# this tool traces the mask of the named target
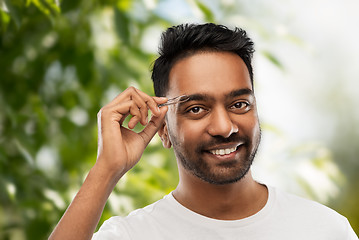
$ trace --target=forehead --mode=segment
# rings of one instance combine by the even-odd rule
[[[248,70],[242,59],[236,54],[229,52],[201,52],[182,59],[175,63],[170,72],[169,77],[169,87],[167,97],[172,97],[185,94],[197,94],[199,93],[214,96],[223,96],[233,91],[234,90],[247,88],[252,90],[252,86]]]

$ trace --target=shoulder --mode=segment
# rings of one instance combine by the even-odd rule
[[[129,239],[127,232],[124,227],[123,225],[124,221],[122,217],[117,216],[113,217],[112,217],[104,222],[98,231],[93,235],[92,240],[104,240],[108,239],[108,240],[117,238],[124,239]]]
[[[117,216],[112,217],[105,221],[98,231],[93,236],[92,240],[102,239],[112,239],[117,238],[126,239],[130,239],[131,233],[131,229],[135,229],[139,227],[139,226],[143,227],[143,230],[151,226],[151,221],[153,225],[154,219],[163,218],[167,218],[161,215],[167,211],[162,210],[168,208],[168,201],[169,196],[167,195],[162,199],[155,202],[143,208],[132,211],[129,215],[125,217]]]
[[[317,233],[319,232],[323,232],[323,234],[331,234],[334,239],[338,239],[333,236],[336,236],[340,239],[354,239],[352,238],[343,238],[343,236],[355,235],[347,219],[336,211],[324,205],[312,200],[307,199],[273,188],[271,189],[275,198],[275,215],[289,224],[299,226],[309,232],[313,230]]]
[[[130,224],[136,222],[140,223],[146,221],[152,221],[154,217],[155,218],[164,218],[166,214],[171,208],[170,204],[171,194],[165,196],[161,199],[143,208],[137,209],[133,211],[127,216],[124,219]]]
[[[289,193],[273,188],[273,191],[276,199],[277,207],[280,209],[288,211],[291,213],[296,213],[302,215],[306,214],[307,215],[315,215],[319,217],[321,216],[330,217],[343,220],[345,218],[334,210],[322,204],[315,201],[311,200]]]

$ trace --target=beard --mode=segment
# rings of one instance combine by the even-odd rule
[[[183,168],[202,180],[211,184],[220,185],[235,183],[241,180],[248,172],[252,164],[260,143],[261,137],[261,132],[259,128],[259,133],[251,139],[249,136],[241,136],[237,133],[233,133],[230,137],[226,138],[219,136],[215,136],[206,142],[202,142],[193,150],[188,150],[184,143],[180,143],[173,134],[170,134],[175,154]],[[214,166],[207,161],[206,160],[204,154],[211,154],[205,149],[209,149],[212,146],[229,143],[236,143],[241,142],[245,143],[236,149],[240,148],[241,154],[231,161],[218,162]]]

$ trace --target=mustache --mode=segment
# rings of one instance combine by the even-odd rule
[[[250,138],[247,136],[242,136],[237,133],[234,133],[227,138],[220,136],[213,136],[210,140],[206,142],[202,142],[197,148],[198,152],[200,152],[206,149],[208,149],[212,147],[217,145],[231,143],[244,142],[244,144],[248,144],[246,143],[250,142]]]

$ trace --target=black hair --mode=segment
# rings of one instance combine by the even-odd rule
[[[247,67],[249,72],[252,85],[253,85],[253,71],[251,62],[254,51],[254,42],[247,36],[246,31],[236,27],[233,31],[225,26],[212,23],[207,23],[205,24],[183,24],[169,28],[162,34],[161,41],[159,48],[159,57],[155,60],[152,71],[152,78],[156,97],[157,96],[165,96],[168,90],[169,76],[171,69],[178,60],[195,54],[199,52],[212,52],[221,51],[232,52],[238,55],[243,60]]]

